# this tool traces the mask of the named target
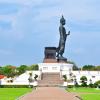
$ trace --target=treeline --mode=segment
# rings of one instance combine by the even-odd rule
[[[95,71],[100,71],[100,66],[88,65],[84,65],[82,68],[82,70]]]
[[[89,65],[85,65],[81,67],[78,67],[74,65],[73,68],[73,70],[77,70],[90,71],[100,71],[100,66]]]
[[[100,64],[99,66],[91,65],[85,65],[81,67],[78,67],[74,62],[70,61],[68,61],[68,63],[73,64],[73,70],[81,70],[86,71],[84,70],[91,71],[100,71]]]
[[[38,70],[39,69],[37,64],[35,64],[30,66],[24,65],[22,65],[18,67],[18,66],[7,65],[5,66],[0,66],[0,75],[4,75],[8,77],[13,77],[21,74],[25,72],[25,71]]]

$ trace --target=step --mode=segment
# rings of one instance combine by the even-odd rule
[[[58,86],[62,84],[63,82],[64,81],[60,80],[60,73],[43,73],[42,76],[42,80],[38,81],[40,87],[41,86]]]

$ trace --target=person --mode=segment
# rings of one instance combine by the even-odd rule
[[[65,48],[66,39],[69,34],[70,36],[70,30],[67,35],[66,33],[66,30],[64,26],[66,22],[63,16],[62,17],[60,20],[60,25],[59,30],[60,36],[59,45],[57,49],[57,57],[60,57],[58,56],[63,57],[63,55]]]

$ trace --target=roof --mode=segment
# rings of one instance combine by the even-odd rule
[[[0,79],[3,79],[5,76],[4,75],[0,75]]]

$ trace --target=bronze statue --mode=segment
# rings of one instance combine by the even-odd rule
[[[60,20],[60,25],[59,30],[60,36],[59,45],[57,49],[57,57],[63,57],[63,55],[65,48],[66,39],[69,34],[70,36],[70,32],[69,30],[67,35],[66,32],[66,30],[64,26],[66,22],[63,16],[62,17]]]

